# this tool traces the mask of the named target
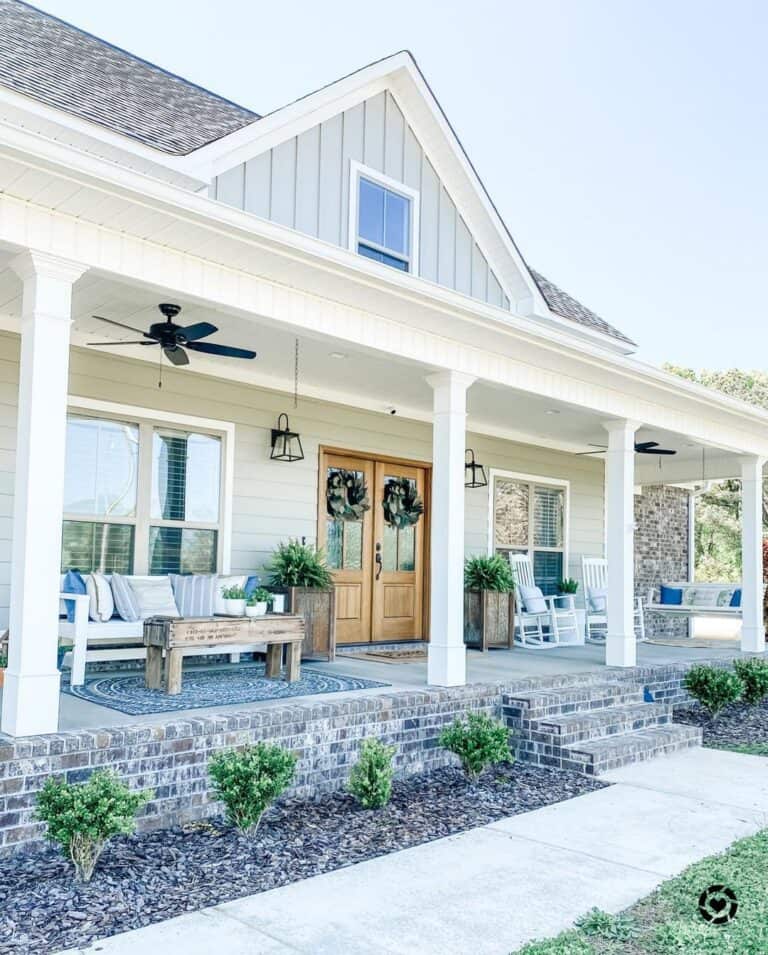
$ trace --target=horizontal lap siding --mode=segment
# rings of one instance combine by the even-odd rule
[[[348,248],[350,161],[356,161],[420,192],[420,274],[423,278],[509,310],[510,302],[417,139],[391,94],[385,91],[337,115],[262,154],[217,176],[211,193],[218,200],[340,246]]]
[[[149,364],[72,349],[70,369],[70,393],[86,397],[231,422],[236,425],[231,566],[234,573],[263,568],[276,544],[290,536],[316,540],[318,451],[320,445],[426,461],[431,459],[431,427],[427,424],[301,398],[297,411],[291,411],[291,424],[300,432],[306,460],[291,464],[270,461],[270,432],[280,412],[290,408],[290,400],[282,394],[183,371],[164,370],[162,391],[157,388],[157,369]],[[485,467],[571,480],[571,575],[580,578],[580,555],[603,553],[602,465],[543,448],[469,434],[468,441]],[[18,338],[0,334],[0,620],[7,621],[18,361]],[[466,553],[485,553],[488,546],[488,495],[484,489],[466,491]]]

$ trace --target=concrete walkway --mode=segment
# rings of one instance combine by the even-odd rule
[[[619,770],[602,777],[613,787],[434,842],[101,941],[82,951],[121,955],[156,952],[204,955],[218,950],[233,955],[287,955],[292,952],[319,955],[467,955],[507,955],[528,940],[557,934],[593,905],[618,912],[685,867],[768,825],[768,759],[699,748]]]

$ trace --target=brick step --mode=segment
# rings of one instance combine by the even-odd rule
[[[552,716],[593,711],[599,709],[643,702],[643,689],[639,686],[632,684],[612,682],[539,690],[518,694],[512,694],[503,697],[503,715],[512,720],[538,720]]]
[[[672,723],[660,726],[650,727],[632,732],[572,744],[562,749],[562,768],[575,770],[590,775],[596,775],[626,765],[700,745],[702,740],[702,730],[698,727]]]
[[[672,707],[665,704],[639,702],[569,714],[562,714],[530,721],[531,740],[542,742],[549,742],[562,747],[579,742],[609,737],[644,729],[648,727],[665,725],[672,722]]]

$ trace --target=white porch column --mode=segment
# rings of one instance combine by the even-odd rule
[[[763,471],[764,457],[747,456],[741,459],[742,529],[742,625],[741,648],[742,652],[765,653],[765,635],[763,619],[763,580],[762,527]]]
[[[433,459],[431,504],[430,641],[428,652],[428,684],[444,686],[463,685],[466,681],[466,653],[463,634],[464,497],[464,469],[466,402],[466,391],[475,379],[465,374],[454,372],[440,372],[428,377],[427,381],[433,389]]]
[[[17,434],[9,634],[9,657],[2,702],[2,731],[14,736],[54,732],[58,729],[59,675],[57,668],[57,627],[67,401],[72,285],[85,271],[85,267],[49,255],[30,251],[14,259],[10,265],[23,281],[20,372],[18,398]]]
[[[609,434],[605,465],[605,484],[607,533],[606,537],[607,577],[607,608],[606,665],[627,667],[636,665],[636,643],[633,618],[634,598],[634,441],[638,423],[621,419],[606,422],[604,426]]]

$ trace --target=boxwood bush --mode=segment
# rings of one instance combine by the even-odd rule
[[[296,760],[295,755],[277,745],[260,743],[218,753],[209,760],[208,770],[215,796],[223,802],[228,821],[247,837],[252,837],[256,832],[264,812],[271,804],[290,784],[294,777]]]
[[[132,791],[111,771],[99,771],[93,773],[85,783],[71,784],[62,779],[48,778],[37,798],[36,817],[47,824],[47,837],[59,844],[65,854],[69,856],[75,868],[76,877],[84,882],[90,881],[99,858],[108,840],[117,834],[128,834],[134,831],[136,813],[152,796],[151,791]]]
[[[707,711],[713,720],[725,707],[741,698],[744,688],[742,681],[737,674],[732,671],[722,668],[703,665],[699,665],[691,668],[686,675],[684,681],[685,688]]]
[[[756,658],[734,660],[734,671],[743,684],[743,691],[742,698],[748,705],[755,705],[761,702],[768,696],[768,661]]]
[[[365,809],[383,808],[389,801],[391,796],[393,773],[392,760],[396,750],[395,746],[389,746],[374,738],[363,740],[358,760],[351,770],[348,785],[349,790]]]
[[[446,729],[442,732],[439,739],[440,745],[457,755],[464,771],[473,783],[486,768],[494,764],[513,761],[509,745],[510,732],[504,723],[484,714],[469,713],[465,720],[457,719]]]

